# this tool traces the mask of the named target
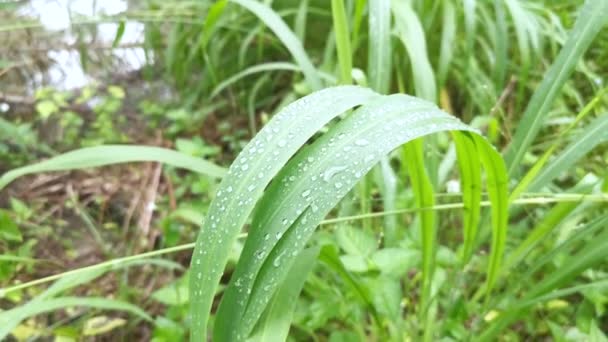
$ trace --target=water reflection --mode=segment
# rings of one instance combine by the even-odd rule
[[[46,31],[63,31],[61,39],[63,46],[48,51],[47,56],[54,61],[45,76],[47,83],[59,89],[69,89],[80,88],[93,81],[93,77],[84,71],[81,64],[81,56],[77,49],[73,48],[77,42],[77,37],[70,29],[73,20],[82,17],[93,18],[105,15],[115,15],[125,12],[128,8],[128,2],[124,0],[105,0],[101,1],[85,0],[31,0],[17,11],[21,15],[38,18]],[[144,50],[139,47],[119,48],[111,50],[111,55],[121,61],[121,71],[126,72],[141,68],[145,62]],[[116,35],[118,24],[112,23],[97,24],[95,47],[86,47],[104,49],[110,47]],[[144,24],[132,21],[126,23],[124,33],[121,39],[121,45],[135,45],[143,41]],[[42,75],[37,75],[34,82],[40,84],[43,80]]]

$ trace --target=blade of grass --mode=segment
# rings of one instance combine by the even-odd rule
[[[273,31],[289,51],[298,65],[299,65],[308,83],[312,90],[318,90],[322,88],[322,83],[316,70],[305,51],[300,41],[297,37],[284,22],[279,15],[268,6],[259,2],[251,0],[229,0],[247,9],[257,16],[261,20]]]
[[[422,276],[420,304],[419,306],[420,320],[422,323],[424,341],[432,341],[434,330],[433,325],[434,317],[432,316],[435,311],[432,307],[431,296],[436,257],[436,212],[432,211],[424,211],[419,214],[420,222],[420,229],[422,257]],[[424,165],[424,152],[422,139],[417,139],[412,141],[404,146],[403,151],[403,161],[407,170],[414,195],[415,205],[419,208],[434,206],[434,190]]]
[[[440,51],[438,62],[437,74],[439,86],[441,89],[445,84],[450,64],[453,57],[455,47],[454,44],[457,29],[456,18],[456,10],[453,2],[448,0],[443,3],[443,18]]]
[[[151,322],[153,321],[152,317],[135,305],[126,302],[111,299],[91,297],[60,297],[62,298],[49,299],[38,302],[34,305],[27,305],[1,312],[0,315],[0,339],[4,339],[12,330],[16,325],[30,317],[52,311],[74,307],[86,307],[106,310],[125,311]]]
[[[336,43],[341,80],[341,84],[352,84],[352,56],[349,31],[346,13],[343,0],[332,0],[331,3],[332,13]]]
[[[205,160],[197,158],[172,150],[158,147],[131,145],[106,145],[102,146],[84,148],[72,151],[53,157],[41,162],[12,170],[3,174],[0,178],[0,190],[17,178],[29,174],[56,171],[63,171],[88,168],[121,163],[135,162],[154,161],[166,164],[172,166],[185,169],[217,178],[222,177],[225,173],[225,169]]]
[[[273,177],[300,147],[317,131],[336,116],[353,107],[367,102],[378,96],[368,89],[352,86],[344,86],[319,91],[290,104],[274,117],[245,148],[232,165],[220,186],[216,197],[210,206],[192,258],[190,290],[192,323],[191,340],[196,341],[205,340],[207,322],[212,301],[229,255],[230,247],[264,189]]]
[[[389,0],[377,0],[369,2],[369,33],[368,42],[369,50],[368,63],[369,83],[370,87],[381,94],[385,94],[389,91],[391,67],[391,55],[392,51],[391,44],[391,9]]]
[[[403,95],[395,95],[384,98],[380,98],[356,111],[293,158],[282,170],[267,190],[255,212],[250,231],[239,261],[218,310],[214,332],[217,340],[245,338],[251,330],[281,279],[320,221],[331,209],[381,157],[404,142],[434,132],[447,129],[469,129],[454,118],[440,111],[431,103]],[[482,153],[493,153],[500,159],[495,150],[483,150]]]
[[[393,14],[395,18],[395,25],[398,36],[404,45],[409,57],[415,90],[416,95],[430,101],[436,102],[437,97],[437,93],[434,73],[428,57],[425,35],[422,26],[418,17],[407,1],[398,0],[392,2]]]
[[[456,149],[461,181],[461,189],[467,189],[462,193],[464,207],[463,214],[463,243],[462,264],[465,265],[471,258],[477,234],[480,217],[481,193],[481,168],[479,159],[475,153],[476,151],[475,143],[469,136],[458,134],[453,134]]]
[[[270,342],[274,341],[279,342],[286,341],[289,331],[293,314],[297,303],[297,299],[303,287],[308,275],[312,270],[319,253],[319,248],[311,248],[303,251],[298,258],[287,275],[285,281],[277,290],[262,317],[252,337],[247,341],[254,342]]]
[[[495,90],[499,92],[504,86],[506,74],[508,53],[508,44],[507,23],[504,11],[504,0],[494,0],[495,25],[494,52],[494,68],[493,73]]]

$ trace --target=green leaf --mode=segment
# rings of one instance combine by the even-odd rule
[[[164,287],[157,290],[153,293],[151,297],[155,300],[166,305],[182,305],[188,303],[189,300],[188,285],[189,274],[187,273],[176,281]]]
[[[336,45],[338,56],[338,60],[340,68],[341,79],[341,83],[346,84],[352,84],[352,56],[349,31],[346,12],[344,5],[344,0],[331,0],[331,5],[335,36],[336,38]]]
[[[244,7],[253,13],[269,27],[277,36],[289,51],[302,70],[309,85],[314,90],[318,90],[322,88],[322,83],[316,70],[305,51],[300,41],[297,37],[285,23],[278,14],[265,4],[251,0],[229,0]]]
[[[112,48],[116,48],[120,43],[121,40],[124,34],[126,25],[124,20],[123,20],[118,23],[118,24],[116,32],[114,39],[112,43]]]
[[[191,265],[191,273],[190,294],[193,325],[191,339],[195,341],[205,340],[206,326],[213,297],[228,258],[229,250],[263,190],[273,177],[301,146],[316,132],[332,119],[347,110],[378,97],[378,95],[367,89],[353,86],[344,86],[319,91],[290,104],[282,110],[262,129],[237,158],[228,171],[228,176],[220,185],[216,198],[211,204],[204,224],[198,238]]]
[[[28,174],[55,171],[62,171],[88,168],[121,163],[134,162],[154,161],[164,163],[175,167],[182,168],[195,172],[218,178],[223,176],[225,172],[224,169],[212,163],[202,159],[192,157],[169,149],[149,146],[127,145],[105,145],[74,150],[35,164],[11,170],[0,177],[0,190],[15,179]]]
[[[336,237],[338,244],[347,254],[364,256],[368,256],[377,249],[377,240],[371,232],[358,229],[354,227],[345,226],[336,230]]]
[[[401,248],[383,248],[374,253],[371,257],[372,261],[381,272],[387,276],[397,278],[404,276],[410,269],[418,265],[421,260],[421,253],[417,250],[409,250]]]
[[[336,101],[330,105],[334,115],[349,108],[345,99],[337,99],[346,94],[354,95],[360,102],[365,94],[352,94],[362,90],[357,87],[337,87],[315,93],[290,105],[286,111],[296,111],[302,114],[290,114],[287,121],[285,113],[278,114],[254,139],[233,164],[208,215],[207,226],[203,228],[194,253],[191,293],[194,298],[205,295],[194,304],[195,324],[205,324],[212,296],[209,291],[215,287],[222,273],[227,252],[250,210],[271,177],[282,167],[280,172],[257,205],[247,240],[236,268],[217,312],[214,335],[217,341],[244,339],[254,326],[277,287],[318,224],[345,194],[385,155],[405,142],[432,133],[447,130],[471,130],[453,117],[441,111],[432,103],[405,95],[369,96],[366,104],[348,116],[282,166],[302,143],[311,135],[309,129],[323,125],[328,119],[313,119],[320,110],[329,111],[325,96],[329,96]],[[475,142],[487,172],[488,188],[495,213],[499,214],[493,221],[496,252],[501,252],[502,234],[506,232],[506,188],[505,175],[496,175],[505,168],[499,154],[479,137]],[[264,153],[258,154],[259,146],[270,155],[270,160]],[[296,130],[285,126],[285,122],[298,126]],[[281,138],[291,135],[290,144]],[[500,265],[492,262],[491,271]],[[196,340],[203,336],[198,332]],[[307,106],[299,105],[302,100]],[[272,137],[266,141],[269,132]],[[501,259],[494,255],[494,261]]]
[[[476,240],[480,215],[481,191],[481,182],[480,161],[476,153],[475,141],[469,136],[462,134],[453,134],[456,149],[461,180],[461,188],[464,189],[463,194],[463,248],[462,261],[463,265],[469,261],[472,255]]]
[[[262,316],[258,325],[249,342],[266,342],[275,341],[279,342],[286,341],[294,312],[297,303],[297,299],[303,287],[307,277],[315,264],[319,252],[318,248],[304,250],[301,254],[290,270],[283,284],[277,290]]]
[[[15,242],[22,242],[22,236],[20,231],[18,227],[6,211],[0,209],[0,240],[3,240]]]
[[[0,338],[4,339],[17,324],[28,318],[41,314],[61,309],[66,309],[72,307],[83,307],[94,308],[102,310],[106,310],[125,311],[151,322],[153,320],[150,316],[137,306],[122,301],[103,298],[87,297],[62,297],[60,298],[49,299],[22,306],[6,311],[0,312]]]
[[[424,164],[423,147],[423,143],[422,139],[417,139],[406,145],[403,150],[403,154],[414,195],[415,204],[417,208],[428,208],[434,206],[434,191],[426,170]],[[422,312],[426,312],[428,307],[431,294],[431,285],[434,271],[436,255],[436,212],[432,210],[424,210],[419,213],[422,257],[422,285],[420,307]]]
[[[443,18],[441,40],[440,51],[438,63],[437,73],[440,87],[442,87],[445,83],[450,64],[455,50],[454,42],[457,30],[456,19],[456,15],[457,13],[453,1],[447,0],[443,2]]]
[[[434,73],[428,57],[426,40],[424,31],[422,25],[418,16],[412,7],[409,1],[403,0],[392,1],[393,14],[395,18],[395,26],[398,37],[402,42],[408,54],[414,80],[415,94],[427,100],[435,102],[437,98],[437,92]]]
[[[45,120],[55,113],[59,110],[59,108],[55,102],[51,100],[41,100],[43,101],[39,101],[36,105],[36,110],[42,119]]]
[[[371,88],[383,94],[389,91],[391,71],[391,55],[392,51],[391,44],[391,0],[376,0],[374,1],[369,1],[369,53],[368,62],[369,84]]]

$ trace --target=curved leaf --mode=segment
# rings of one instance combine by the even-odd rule
[[[8,172],[0,177],[0,190],[15,179],[22,176],[29,174],[53,171],[62,171],[89,168],[120,163],[154,161],[185,169],[213,177],[220,178],[225,174],[225,169],[205,160],[187,155],[176,151],[164,148],[150,146],[128,145],[106,145],[102,146],[83,148],[65,153],[38,163],[15,169]]]
[[[370,101],[380,96],[368,89],[354,86],[342,86],[319,91],[292,103],[279,112],[254,138],[237,158],[228,171],[228,175],[220,185],[216,198],[211,204],[201,231],[198,236],[191,266],[192,270],[190,287],[192,323],[191,337],[193,341],[205,340],[207,322],[214,294],[228,258],[229,251],[239,232],[264,189],[273,177],[298,149],[323,126],[338,115],[356,106]]]
[[[220,341],[241,340],[250,333],[276,288],[319,223],[343,196],[386,154],[407,141],[436,132],[448,130],[472,130],[455,118],[441,111],[432,103],[404,95],[393,95],[380,97],[351,114],[298,154],[284,167],[267,190],[257,207],[247,239],[238,264],[218,310],[214,332],[214,339]],[[487,154],[483,165],[487,167],[490,196],[493,206],[498,208],[494,210],[493,226],[497,228],[493,239],[495,248],[492,253],[500,253],[503,233],[506,229],[506,182],[496,185],[507,177],[497,175],[504,167],[500,155],[481,138],[474,138],[480,155]],[[500,256],[493,255],[492,260],[500,260]],[[492,262],[490,267],[498,267],[497,262]],[[501,165],[487,165],[486,162],[497,163]]]

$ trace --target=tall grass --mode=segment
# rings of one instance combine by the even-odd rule
[[[255,113],[256,96],[263,97],[279,86],[266,76],[271,72],[295,72],[283,96],[288,99],[306,95],[279,109],[243,149],[228,169],[165,149],[131,146],[107,146],[81,150],[8,172],[0,178],[0,187],[25,174],[100,166],[120,162],[153,160],[223,179],[204,219],[193,253],[190,270],[191,341],[205,341],[210,334],[214,341],[286,340],[298,297],[318,259],[333,266],[369,311],[369,324],[380,324],[381,316],[366,284],[345,268],[334,248],[310,244],[316,229],[361,180],[359,209],[364,231],[371,231],[370,187],[382,188],[384,214],[397,212],[396,184],[409,184],[406,203],[413,208],[421,258],[415,332],[385,334],[396,340],[409,337],[433,340],[446,333],[447,326],[438,322],[439,307],[448,311],[452,304],[439,303],[442,291],[438,257],[443,226],[438,193],[442,186],[438,169],[456,166],[461,192],[461,245],[456,279],[463,280],[472,267],[486,267],[473,295],[460,290],[457,301],[467,301],[479,316],[499,312],[498,317],[473,324],[476,340],[492,341],[535,304],[591,288],[606,288],[605,278],[584,285],[576,281],[585,271],[602,264],[608,255],[605,209],[584,200],[605,201],[605,188],[584,185],[563,189],[552,183],[607,138],[608,117],[603,113],[590,120],[594,109],[601,106],[607,88],[597,89],[593,98],[538,158],[535,144],[577,66],[585,70],[583,56],[608,20],[608,2],[586,0],[562,46],[527,104],[523,96],[531,90],[526,81],[534,78],[533,61],[545,52],[543,42],[553,16],[540,14],[533,3],[524,1],[446,1],[433,5],[425,1],[333,1],[329,4],[305,1],[296,6],[278,0],[273,6],[254,0],[231,0],[185,6],[193,13],[204,13],[207,19],[194,29],[183,23],[172,27],[163,59],[177,84],[188,85],[184,72],[199,67],[210,80],[200,84],[195,96],[213,100],[229,90],[248,97],[250,112]],[[128,303],[54,296],[98,276],[98,272],[77,280],[67,275],[53,286],[60,289],[0,315],[3,337],[18,323],[32,315],[70,305],[83,305],[128,311],[148,321],[149,315]],[[556,191],[557,202],[532,229],[517,240],[508,240],[508,222],[521,219],[521,210],[508,207],[526,200],[527,191]],[[503,157],[476,129],[434,105],[439,101],[445,109],[456,103],[462,117],[503,124],[508,145]],[[246,225],[248,234],[238,261],[219,299],[219,286],[233,245]],[[515,96],[512,106],[526,108],[511,139],[502,97]],[[577,234],[567,234],[559,243],[538,247],[569,218],[581,224]],[[331,19],[333,32],[321,43],[305,40],[324,19]],[[385,247],[395,247],[402,228],[389,219],[385,223]],[[184,44],[194,32],[197,44],[183,64]],[[391,163],[398,163],[409,179],[396,182]],[[158,42],[159,26],[147,26],[148,43]],[[437,150],[451,150],[457,160],[440,159]],[[380,162],[379,182],[366,175]],[[362,68],[370,88],[350,84],[366,82],[356,75]],[[509,93],[508,76],[519,78],[516,88]],[[486,246],[489,234],[489,256],[475,252]],[[474,313],[460,315],[460,326]],[[240,51],[238,56],[225,57],[227,51]],[[252,134],[256,132],[255,117],[251,115]],[[285,21],[294,16],[294,31]],[[562,261],[556,266],[552,257],[560,255]],[[520,177],[525,165],[531,165],[524,177]],[[404,317],[389,317],[400,325]],[[489,204],[489,217],[480,209]],[[525,218],[513,228],[529,223]]]

